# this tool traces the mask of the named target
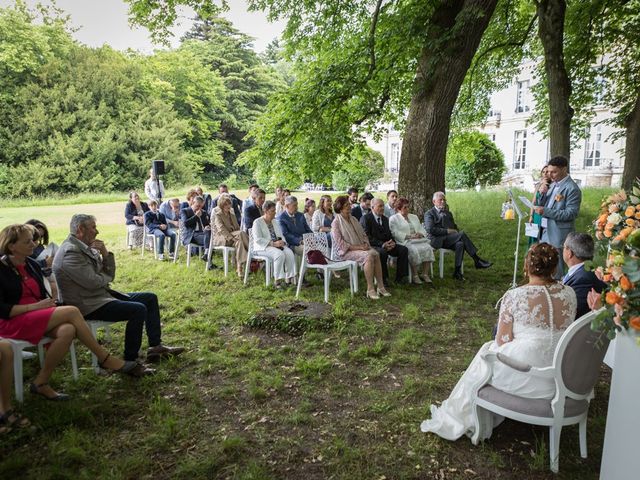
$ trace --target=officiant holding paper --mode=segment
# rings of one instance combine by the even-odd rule
[[[554,246],[559,252],[560,259],[555,277],[558,281],[564,274],[564,265],[562,259],[562,250],[565,239],[569,233],[575,231],[575,220],[579,213],[582,197],[581,190],[568,174],[568,159],[562,156],[556,156],[551,159],[547,166],[548,175],[553,182],[549,187],[547,194],[543,198],[544,206],[534,206],[533,211],[542,217],[541,222],[542,233],[540,238],[542,242],[546,242]]]

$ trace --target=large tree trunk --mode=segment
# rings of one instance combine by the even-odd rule
[[[625,120],[625,131],[626,135],[625,154],[625,161],[622,182],[623,189],[630,189],[633,185],[636,178],[640,178],[640,94],[636,99],[634,107],[632,111]]]
[[[497,0],[448,0],[440,3],[431,20],[432,26],[419,60],[414,86],[414,92],[410,105],[403,141],[400,163],[399,186],[400,194],[410,200],[414,211],[421,217],[426,209],[430,208],[432,195],[435,191],[444,190],[445,160],[452,112],[463,81],[497,4]],[[451,36],[445,43],[441,40],[447,36]]]
[[[538,18],[538,34],[544,50],[544,64],[547,81],[549,104],[549,123],[550,157],[562,155],[570,160],[570,133],[571,123],[574,111],[569,102],[571,93],[571,83],[564,64],[563,41],[566,0],[541,0],[536,3]]]

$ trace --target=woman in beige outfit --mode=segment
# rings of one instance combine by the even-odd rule
[[[232,210],[232,202],[229,194],[221,194],[218,200],[217,206],[212,210],[213,224],[213,246],[231,246],[235,248],[235,254],[238,276],[243,276],[244,266],[247,259],[249,238],[246,232],[241,231],[236,218]]]

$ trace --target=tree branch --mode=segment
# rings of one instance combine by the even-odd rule
[[[375,37],[377,25],[382,4],[384,0],[378,0],[373,15],[369,35],[368,43],[370,59],[369,69],[367,75],[367,81],[371,78],[375,70],[376,66],[375,43]]]
[[[532,18],[522,38],[518,41],[509,41],[497,44],[487,48],[477,56],[469,73],[469,79],[466,96],[463,103],[467,101],[471,94],[471,88],[476,68],[485,56],[498,49],[509,47],[523,47],[527,40],[534,26],[538,16],[536,12]]]

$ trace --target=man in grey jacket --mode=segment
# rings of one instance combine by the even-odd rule
[[[164,357],[179,355],[185,349],[180,347],[169,347],[161,344],[161,326],[157,296],[153,293],[148,292],[124,294],[111,289],[108,285],[114,280],[116,267],[113,253],[108,251],[104,243],[96,238],[98,234],[95,217],[89,215],[77,214],[72,217],[70,224],[70,234],[60,247],[53,264],[53,269],[62,299],[65,304],[76,306],[87,320],[117,321],[126,321],[124,359],[129,360],[136,360],[142,343],[142,330],[146,328],[149,345],[147,352],[147,361],[155,362]]]

